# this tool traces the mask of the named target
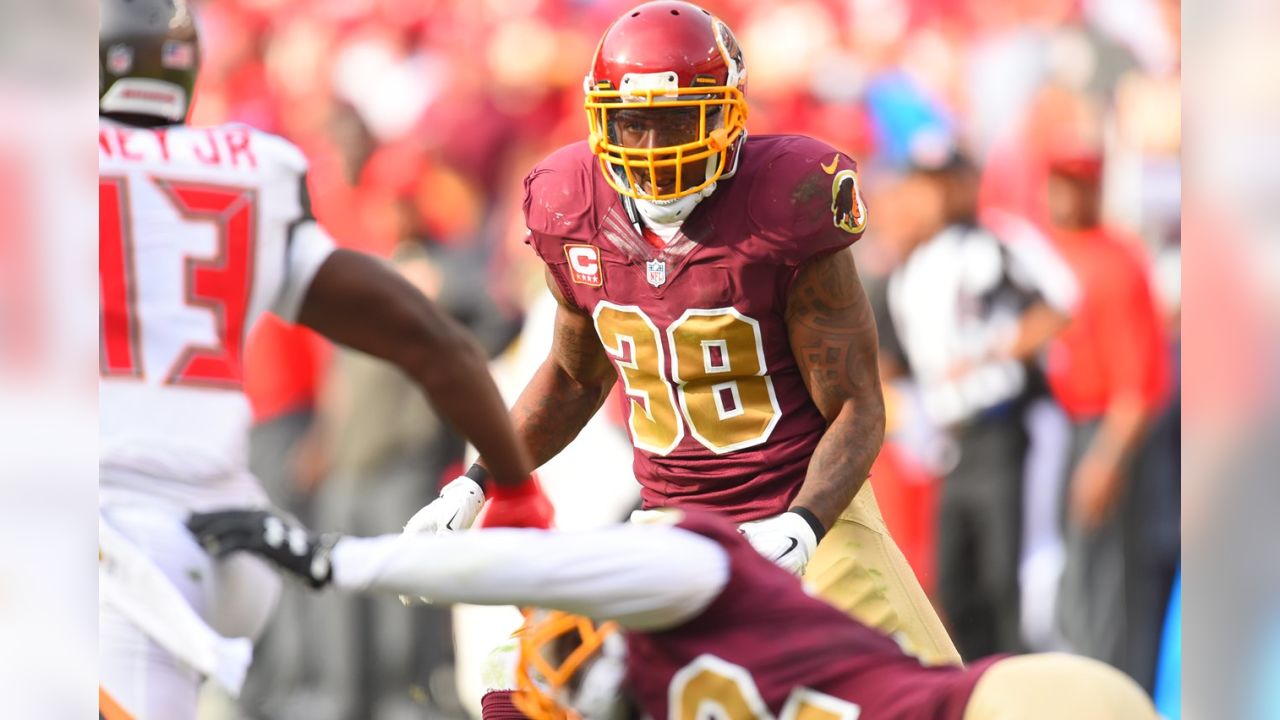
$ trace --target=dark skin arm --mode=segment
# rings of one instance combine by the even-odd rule
[[[503,401],[489,373],[485,354],[468,332],[385,263],[368,255],[339,249],[324,262],[310,285],[298,321],[332,340],[395,364],[419,385],[437,411],[488,458],[491,473],[496,483],[515,485],[527,480],[532,468],[526,451],[518,442]]]
[[[786,317],[792,349],[812,400],[829,424],[812,456],[803,485],[792,506],[808,508],[828,530],[852,500],[865,481],[883,442],[885,415],[877,361],[877,334],[873,313],[859,279],[851,251],[845,250],[812,260],[799,270],[789,290]]]
[[[551,353],[535,373],[513,406],[510,414],[516,435],[528,449],[536,469],[563,450],[581,431],[605,401],[618,377],[596,333],[592,318],[571,307],[562,295],[549,268],[546,272],[547,285],[558,302]],[[485,454],[483,463],[490,468],[490,458]]]

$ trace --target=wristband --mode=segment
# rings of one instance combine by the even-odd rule
[[[798,515],[808,524],[814,533],[817,542],[821,542],[826,532],[826,530],[815,514],[806,508],[800,506],[796,506],[789,509],[789,511]]]
[[[490,474],[488,470],[477,462],[472,464],[463,475],[471,480],[481,487],[482,493],[486,492],[484,487],[490,482]]]
[[[516,485],[503,485],[491,480],[488,483],[486,490],[489,496],[495,499],[514,499],[541,494],[541,490],[534,476],[530,475]]]

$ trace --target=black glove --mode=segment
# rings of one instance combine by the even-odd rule
[[[300,578],[314,588],[322,588],[332,580],[331,550],[341,536],[335,534],[315,535],[288,516],[265,510],[225,510],[194,514],[188,519],[187,526],[207,552],[216,557],[223,557],[236,550],[249,552]]]

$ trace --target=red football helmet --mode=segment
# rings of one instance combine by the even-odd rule
[[[592,68],[584,83],[591,147],[609,184],[623,195],[642,200],[667,201],[701,192],[734,173],[745,136],[746,102],[746,71],[740,47],[727,25],[704,9],[686,2],[659,0],[637,6],[617,19],[606,31],[597,48]]]

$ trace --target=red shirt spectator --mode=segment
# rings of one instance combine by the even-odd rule
[[[1047,204],[1059,249],[1080,280],[1081,298],[1074,320],[1049,350],[1048,375],[1052,389],[1076,425],[1077,444],[1071,483],[1071,517],[1088,532],[1101,531],[1128,483],[1132,459],[1140,447],[1148,425],[1159,410],[1170,385],[1171,364],[1139,244],[1122,239],[1122,235],[1100,223],[1102,159],[1095,151],[1061,152],[1051,159]]]
[[[1083,230],[1054,232],[1057,248],[1078,277],[1083,292],[1072,321],[1049,348],[1047,372],[1051,386],[1060,404],[1075,421],[1100,417],[1115,397],[1129,392],[1138,396],[1147,412],[1155,411],[1168,393],[1171,376],[1171,364],[1145,267],[1136,251],[1136,245],[1108,227],[1097,227]]]
[[[250,400],[255,422],[263,422],[289,413],[313,408],[332,348],[326,340],[304,326],[288,324],[272,314],[266,314],[251,332],[245,355],[245,390]]]

